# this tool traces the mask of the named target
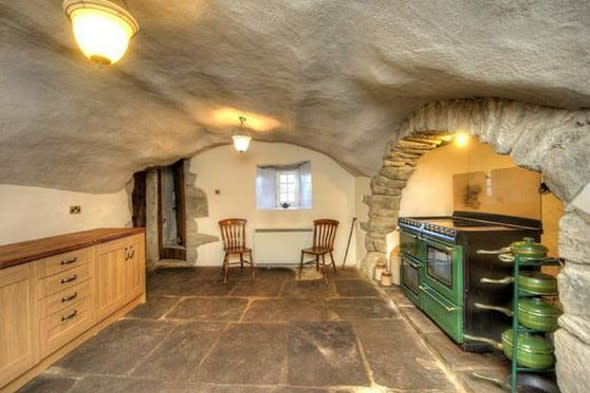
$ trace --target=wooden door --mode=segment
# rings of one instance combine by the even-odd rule
[[[34,287],[33,266],[28,264],[5,269],[0,271],[0,387],[6,384],[33,366],[37,353],[36,345],[38,334],[38,327],[36,315],[36,303]]]
[[[184,182],[184,160],[181,160],[170,166],[158,169],[158,235],[160,259],[167,259],[186,260],[186,220]],[[165,194],[169,194],[170,183],[164,184],[163,177],[165,172],[170,173],[170,169],[172,171],[173,181],[174,207],[176,226],[176,245],[166,245],[163,239],[165,238],[163,231],[164,223],[169,212],[164,212],[164,202]]]
[[[128,245],[125,241],[114,241],[97,246],[95,263],[96,269],[97,316],[100,321],[111,314],[127,302],[126,289],[127,274],[125,257]]]
[[[134,236],[127,259],[125,263],[127,282],[127,301],[131,301],[139,296],[144,292],[145,286],[145,242],[142,234],[138,236]]]

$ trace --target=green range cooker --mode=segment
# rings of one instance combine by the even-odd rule
[[[511,276],[512,268],[510,263],[499,261],[496,254],[478,254],[478,250],[500,249],[526,237],[539,241],[541,233],[541,222],[537,220],[472,212],[455,212],[451,217],[403,217],[398,220],[401,253],[400,284],[402,292],[446,333],[467,351],[489,351],[490,347],[487,343],[464,340],[464,334],[487,337],[498,341],[503,332],[511,327],[511,317],[500,313],[491,313],[476,307],[475,303],[495,305],[510,304],[512,297],[512,284],[509,279],[503,284],[489,284],[481,282],[481,278],[501,279]]]

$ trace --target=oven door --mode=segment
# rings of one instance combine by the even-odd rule
[[[420,301],[421,271],[423,266],[421,262],[409,255],[402,253],[400,274],[401,280],[401,288],[406,297],[412,301],[415,305],[420,306]]]
[[[423,244],[417,235],[411,232],[402,229],[399,233],[400,241],[400,248],[402,252],[407,254],[421,261],[425,260],[424,259],[424,255]]]
[[[462,306],[463,302],[463,284],[462,286],[463,254],[462,247],[454,244],[445,243],[431,239],[424,239],[425,247],[425,255],[424,282],[435,291],[457,305]]]

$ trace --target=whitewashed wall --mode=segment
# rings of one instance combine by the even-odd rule
[[[0,185],[0,244],[5,244],[90,229],[101,227],[124,227],[132,220],[126,191],[122,190],[116,193],[104,194],[91,194],[43,188],[11,185]],[[70,205],[81,205],[81,215],[69,215],[69,209]]]
[[[337,265],[341,264],[345,249],[349,228],[356,210],[355,189],[355,177],[326,155],[304,148],[289,144],[253,142],[246,153],[237,153],[231,145],[222,146],[202,152],[191,159],[190,171],[196,174],[195,185],[205,191],[208,197],[209,217],[197,219],[198,232],[220,236],[217,222],[223,218],[238,217],[247,219],[247,242],[252,245],[252,233],[255,228],[311,228],[313,220],[319,218],[333,218],[340,222],[336,240],[335,256]],[[289,164],[309,160],[311,164],[313,196],[313,208],[308,210],[256,210],[255,187],[256,166],[263,164]],[[222,246],[220,241],[198,247],[198,265],[220,265],[222,260]],[[356,239],[353,237],[349,253],[349,263],[356,264]],[[215,190],[219,190],[219,195],[215,195]]]

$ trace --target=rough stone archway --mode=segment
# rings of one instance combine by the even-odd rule
[[[361,262],[361,270],[370,275],[376,262],[386,257],[385,236],[396,228],[402,191],[413,171],[417,161],[423,154],[441,144],[433,135],[462,132],[478,137],[480,141],[491,144],[499,154],[509,154],[518,166],[542,172],[549,189],[565,203],[566,211],[559,223],[559,255],[567,261],[558,278],[561,301],[564,307],[564,314],[560,319],[561,328],[555,334],[558,382],[563,393],[584,393],[590,385],[590,375],[587,371],[587,365],[590,360],[590,194],[590,132],[590,110],[573,111],[527,104],[509,100],[486,98],[438,101],[422,106],[406,120],[387,147],[380,172],[371,179],[371,193],[363,198],[369,209],[369,219],[360,226],[366,231],[365,240],[366,256]]]

